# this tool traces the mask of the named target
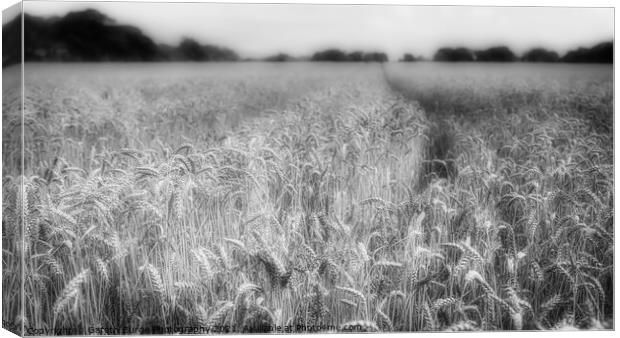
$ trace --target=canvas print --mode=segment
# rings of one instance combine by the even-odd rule
[[[24,1],[3,11],[2,200],[2,328],[22,336],[78,335],[304,333],[530,330],[614,330],[614,271],[613,78],[614,8],[283,4],[127,2]]]

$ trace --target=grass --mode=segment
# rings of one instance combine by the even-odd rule
[[[237,73],[223,66],[205,71],[136,76],[131,70],[109,71],[90,77],[77,67],[61,74],[41,67],[35,76],[26,76],[24,173],[20,173],[20,153],[3,151],[3,316],[27,328],[54,330],[73,327],[75,333],[88,333],[88,327],[114,328],[131,327],[134,331],[151,332],[157,327],[204,327],[217,332],[269,331],[275,326],[292,327],[294,331],[408,331],[427,330],[592,328],[609,327],[613,313],[613,163],[611,130],[602,122],[611,120],[611,83],[598,77],[553,85],[517,86],[509,79],[471,96],[471,83],[489,87],[487,80],[461,75],[462,82],[435,77],[426,82],[404,69],[386,68],[387,81],[379,66],[311,66],[301,64],[266,68],[252,66]],[[3,126],[20,126],[18,109],[4,107]],[[3,150],[19,146],[19,133],[3,132]],[[20,317],[19,274],[24,259],[24,315]]]

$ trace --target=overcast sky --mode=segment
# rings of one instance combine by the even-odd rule
[[[613,8],[522,7],[431,6],[330,5],[197,3],[79,2],[25,1],[24,6],[26,13],[45,16],[62,15],[70,11],[91,8],[101,11],[120,23],[134,25],[159,43],[177,44],[183,36],[193,37],[203,43],[212,43],[232,48],[245,57],[260,57],[279,52],[284,52],[298,56],[308,55],[320,48],[336,47],[348,50],[379,50],[387,52],[392,59],[399,58],[405,51],[430,57],[438,47],[460,45],[477,48],[506,44],[519,54],[530,47],[545,46],[561,53],[578,46],[589,46],[595,43],[613,38]]]

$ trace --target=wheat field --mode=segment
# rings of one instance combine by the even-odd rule
[[[412,331],[613,329],[613,83],[611,66],[466,66],[435,64],[314,65],[302,62],[278,65],[257,63],[200,65],[26,64],[24,111],[16,88],[3,88],[3,327],[28,335],[263,332]]]

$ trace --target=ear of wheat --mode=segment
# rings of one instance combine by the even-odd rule
[[[87,281],[90,275],[90,269],[84,269],[71,279],[65,286],[59,295],[54,303],[53,308],[53,312],[54,318],[57,318],[64,308],[66,308],[71,302],[76,300],[79,297],[81,288]]]
[[[148,283],[157,298],[161,300],[164,298],[166,293],[162,279],[158,269],[148,262],[147,264],[143,265],[140,269],[145,275]]]

